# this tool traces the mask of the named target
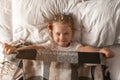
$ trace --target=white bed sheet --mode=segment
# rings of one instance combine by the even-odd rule
[[[115,52],[115,57],[111,59],[108,59],[107,62],[108,63],[110,72],[111,80],[120,80],[120,45],[115,45],[108,48],[112,49],[111,50]]]
[[[3,53],[2,48],[2,44],[5,43],[12,41],[12,23],[11,16],[12,18],[11,13],[11,0],[0,0],[0,61],[4,60],[3,59],[3,56],[2,51]]]
[[[11,19],[12,16],[11,15],[11,1],[9,0],[1,0],[0,3],[0,42],[7,42],[11,40],[12,38],[12,32],[11,34],[12,30]]]

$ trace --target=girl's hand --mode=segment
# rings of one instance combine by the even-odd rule
[[[3,45],[3,52],[8,55],[11,54],[13,53],[11,52],[14,52],[18,49],[6,43],[4,44]]]
[[[111,58],[114,57],[114,53],[109,49],[107,48],[103,48],[99,50],[99,52],[103,53],[103,55],[104,53],[107,58]]]

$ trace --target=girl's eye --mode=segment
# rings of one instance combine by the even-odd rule
[[[64,33],[64,35],[68,35],[70,33]]]
[[[59,36],[61,34],[59,33],[55,33]]]

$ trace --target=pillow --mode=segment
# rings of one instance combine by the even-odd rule
[[[78,14],[79,14],[82,16],[80,17],[83,25],[84,26],[82,34],[82,42],[85,44],[95,46],[101,47],[115,44],[117,43],[118,45],[120,42],[120,27],[119,29],[120,23],[120,2],[117,0],[90,0],[92,1],[87,1],[79,4],[75,7],[78,8]]]

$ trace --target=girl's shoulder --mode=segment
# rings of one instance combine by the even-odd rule
[[[70,46],[79,46],[77,45],[82,46],[82,44],[78,42],[71,42]]]
[[[71,42],[71,45],[69,45],[75,49],[75,51],[79,50],[77,49],[82,46],[82,44],[78,42]]]

